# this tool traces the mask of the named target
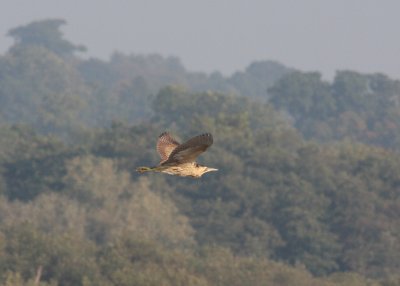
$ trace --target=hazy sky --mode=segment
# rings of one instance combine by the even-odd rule
[[[103,0],[0,0],[0,52],[4,53],[13,42],[5,35],[9,29],[36,20],[48,18],[64,18],[69,23],[62,28],[67,39],[74,43],[85,45],[88,49],[87,55],[107,59],[113,51],[138,54],[158,53],[167,56],[178,56],[188,70],[211,72],[217,70],[227,75],[237,70],[243,70],[251,62],[257,60],[277,60],[288,66],[304,70],[317,70],[322,72],[325,77],[331,77],[337,69],[348,69],[364,72],[382,72],[400,80],[400,0],[278,0],[272,1],[240,0],[157,0]]]

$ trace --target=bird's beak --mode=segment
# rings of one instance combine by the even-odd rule
[[[211,168],[207,167],[207,171],[206,169],[207,172],[217,171],[219,170],[215,168]]]

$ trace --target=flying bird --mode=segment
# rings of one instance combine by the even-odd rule
[[[172,175],[176,175],[186,177],[200,178],[205,173],[218,170],[218,169],[202,166],[195,162],[196,158],[202,153],[206,151],[213,143],[213,138],[210,133],[206,133],[196,136],[181,144],[176,141],[168,132],[164,132],[159,136],[156,147],[157,151],[161,157],[161,161],[158,166],[152,167],[140,167],[135,170],[141,173],[151,171],[160,172]]]

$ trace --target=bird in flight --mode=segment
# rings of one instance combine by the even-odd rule
[[[195,162],[196,158],[202,153],[206,151],[213,143],[213,138],[210,133],[206,133],[196,136],[181,144],[176,141],[168,132],[164,132],[159,136],[156,147],[157,151],[161,157],[161,161],[158,166],[152,167],[140,167],[135,170],[141,173],[151,171],[159,172],[186,177],[200,178],[205,173],[218,170],[218,169],[202,166]]]

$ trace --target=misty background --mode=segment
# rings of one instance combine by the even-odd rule
[[[398,35],[400,2],[395,0],[376,1],[372,0],[359,1],[355,0],[322,1],[316,0],[290,1],[214,1],[210,0],[200,1],[173,0],[169,1],[97,1],[93,0],[77,1],[62,1],[42,0],[34,1],[19,0],[15,1],[1,1],[0,20],[0,52],[5,52],[13,42],[5,34],[11,28],[37,20],[51,18],[61,18],[67,20],[67,25],[62,28],[66,37],[73,42],[85,45],[88,49],[87,56],[107,59],[115,50],[127,53],[146,54],[155,53],[167,56],[178,56],[188,70],[206,72],[219,71],[228,76],[238,70],[242,70],[254,60],[275,60],[294,68],[309,71],[319,70],[325,78],[332,79],[336,70],[349,69],[368,73],[381,72],[400,79],[400,39]]]
[[[2,1],[0,13],[0,268],[0,285],[25,286],[178,286],[291,286],[400,286],[400,100],[398,19],[399,3],[387,1],[275,1],[170,1],[165,3],[152,1],[53,1]],[[138,174],[136,167],[155,165],[160,159],[156,150],[157,135],[169,130],[180,142],[204,132],[213,133],[214,144],[198,158],[198,163],[220,169],[197,180],[157,173]]]

